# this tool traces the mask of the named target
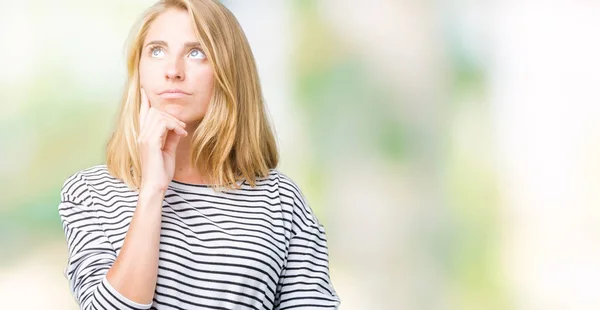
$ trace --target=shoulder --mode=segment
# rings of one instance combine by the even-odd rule
[[[61,198],[64,200],[71,201],[77,203],[81,203],[92,204],[92,195],[91,193],[96,191],[100,188],[106,188],[110,186],[117,187],[126,187],[125,183],[117,179],[110,174],[105,164],[102,164],[89,167],[76,172],[67,177],[62,186],[61,191]]]
[[[304,198],[303,192],[297,182],[296,182],[290,177],[286,174],[278,170],[274,170],[274,172],[277,176],[279,189],[285,192],[285,194],[291,195],[298,199]]]
[[[297,229],[302,230],[311,226],[320,226],[319,222],[310,204],[298,182],[297,182],[288,175],[277,169],[271,169],[271,177],[276,185],[282,204],[292,208],[294,223]]]

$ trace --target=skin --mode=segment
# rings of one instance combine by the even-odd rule
[[[121,295],[137,303],[148,304],[152,302],[157,279],[162,210],[162,205],[168,185],[172,179],[192,183],[202,183],[206,180],[191,164],[190,159],[191,151],[188,132],[193,132],[203,118],[211,98],[214,81],[212,67],[199,48],[186,44],[197,42],[192,26],[192,21],[186,12],[172,9],[164,12],[153,22],[145,39],[139,67],[141,84],[140,131],[138,142],[142,165],[142,181],[138,197],[138,202],[126,235],[123,246],[113,265],[107,274],[107,280]],[[160,95],[165,89],[176,89],[184,91],[184,95]]]
[[[149,100],[151,107],[166,113],[186,123],[186,130],[191,133],[196,129],[205,114],[212,95],[214,85],[213,68],[200,47],[192,26],[192,21],[186,11],[170,9],[158,16],[151,26],[143,44],[143,48],[139,66],[140,74],[140,83]],[[177,146],[176,151],[174,179],[185,182],[194,183],[205,183],[205,178],[192,167],[190,157],[191,153],[190,136],[181,138]],[[167,98],[159,93],[167,89],[179,89],[189,94],[179,98]]]

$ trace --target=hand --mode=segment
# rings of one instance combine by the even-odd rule
[[[137,143],[141,161],[141,182],[140,191],[145,190],[155,191],[156,190],[165,192],[174,175],[176,149],[181,137],[187,136],[187,131],[185,131],[185,123],[181,121],[169,114],[152,107],[143,89],[140,89],[141,93],[141,102],[139,120],[139,125],[140,131]]]

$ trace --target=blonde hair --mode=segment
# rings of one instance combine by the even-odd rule
[[[233,14],[218,1],[206,0],[162,0],[148,9],[133,28],[128,39],[127,68],[128,76],[114,130],[107,145],[106,162],[109,172],[114,176],[122,180],[131,188],[138,190],[141,183],[141,164],[137,144],[139,129],[139,113],[141,101],[139,67],[142,46],[151,24],[161,13],[171,8],[187,11],[194,24],[196,35],[214,71],[215,87],[205,116],[192,136],[192,164],[201,171],[206,172],[212,188],[238,188],[236,182],[246,180],[251,186],[255,186],[257,178],[269,176],[270,169],[277,167],[279,157],[275,140],[267,115],[254,58],[244,33]]]

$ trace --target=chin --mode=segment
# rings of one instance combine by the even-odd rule
[[[162,111],[167,113],[181,120],[182,121],[186,121],[184,120],[186,113],[187,115],[185,107],[179,104],[175,103],[165,102],[162,106]]]
[[[162,110],[167,113],[173,116],[183,122],[188,124],[197,123],[201,122],[205,114],[198,115],[197,111],[191,111],[183,106],[175,104],[165,104]]]

